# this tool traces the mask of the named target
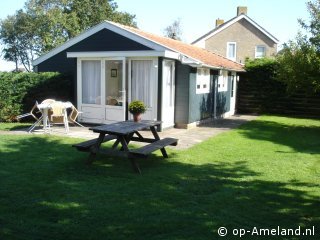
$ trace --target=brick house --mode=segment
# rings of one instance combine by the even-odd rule
[[[226,22],[221,19],[216,19],[216,27],[193,42],[192,44],[206,49],[215,52],[232,60],[244,64],[246,58],[255,59],[253,58],[269,57],[274,56],[277,51],[277,47],[278,39],[276,38],[266,30],[249,17],[247,15],[247,7],[237,7],[237,16]]]

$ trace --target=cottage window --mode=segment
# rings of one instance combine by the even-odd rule
[[[224,71],[223,70],[222,75],[219,76],[218,81],[218,92],[220,92],[227,91],[228,89],[228,71]]]
[[[87,61],[82,61],[82,68],[81,66],[82,72],[82,103],[87,104],[101,104],[101,61],[97,60],[85,60]]]
[[[236,61],[236,43],[234,42],[228,42],[227,45],[227,58],[231,60]]]
[[[266,56],[266,50],[265,46],[256,46],[255,57],[256,58],[262,58]]]
[[[196,88],[196,94],[200,94],[209,93],[210,89],[210,73],[209,69],[202,68],[198,68],[197,71]]]

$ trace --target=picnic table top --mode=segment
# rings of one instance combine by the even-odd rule
[[[161,124],[161,121],[144,120],[137,122],[135,122],[131,120],[127,121],[125,121],[109,124],[94,127],[88,128],[94,132],[116,135],[127,135],[134,132],[150,128],[151,127],[157,126]]]

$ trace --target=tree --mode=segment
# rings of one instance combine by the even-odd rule
[[[34,26],[28,15],[21,10],[18,10],[15,15],[8,16],[5,20],[1,21],[0,36],[1,41],[5,45],[2,51],[4,60],[15,62],[17,71],[19,63],[23,64],[26,70],[30,71],[31,67],[31,61],[33,60],[35,47],[33,40]]]
[[[181,19],[175,19],[172,24],[168,26],[164,29],[164,36],[166,36],[166,37],[181,41],[182,34]]]
[[[310,21],[309,23],[300,19],[299,18],[299,22],[303,29],[307,30],[311,35],[309,39],[310,43],[315,46],[318,52],[320,52],[320,0],[314,0],[306,3],[307,5],[308,10],[310,14]]]
[[[23,64],[25,68],[29,71],[31,70],[31,63],[35,57],[45,53],[60,45],[71,38],[76,36],[83,31],[105,20],[111,20],[125,25],[136,26],[135,15],[124,12],[117,11],[118,6],[114,0],[28,0],[24,8],[18,11],[13,15],[8,17],[0,22],[0,39],[4,46],[2,53],[5,60],[12,61]]]
[[[286,44],[285,43],[283,48],[277,57],[279,64],[278,75],[278,79],[286,84],[289,92],[294,92],[299,90],[303,90],[310,94],[320,92],[320,0],[315,0],[307,3],[309,14],[310,12],[311,19],[309,23],[301,20],[301,18],[299,21],[303,29],[307,30],[309,36],[299,33],[294,41],[293,39]]]
[[[285,83],[289,92],[303,91],[309,93],[313,93],[320,92],[320,58],[315,46],[310,43],[305,36],[298,35],[296,41],[291,41],[285,45],[281,52],[277,55],[278,65],[278,72],[277,79]]]

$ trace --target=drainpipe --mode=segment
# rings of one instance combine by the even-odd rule
[[[216,114],[217,100],[217,94],[218,80],[219,76],[217,76],[216,78],[215,76],[214,83],[214,116],[213,116],[215,120],[217,118]]]

